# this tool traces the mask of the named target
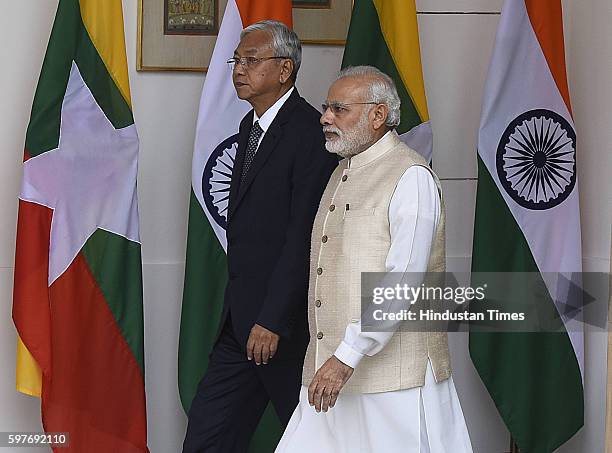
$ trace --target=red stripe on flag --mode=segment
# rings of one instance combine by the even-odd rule
[[[49,373],[51,368],[50,347],[50,317],[48,275],[48,267],[50,234],[53,211],[49,208],[35,203],[19,200],[15,263],[12,316],[20,337],[44,373]]]
[[[262,20],[267,20],[271,19],[280,21],[292,28],[292,5],[291,0],[235,0],[242,20],[244,28],[252,24]]]
[[[535,32],[557,86],[571,115],[572,112],[571,103],[568,86],[566,68],[564,45],[563,24],[563,17],[561,0],[524,0],[532,26]]]
[[[78,452],[99,453],[115,452],[128,453],[142,453],[148,451],[146,444],[146,412],[144,382],[139,366],[118,327],[112,313],[83,256],[79,254],[64,274],[50,286],[51,306],[52,352],[52,376],[43,375],[43,421],[46,431],[70,432],[70,448],[58,450],[64,453]]]

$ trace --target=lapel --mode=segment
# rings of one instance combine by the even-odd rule
[[[243,121],[240,128],[239,145],[232,177],[230,192],[229,214],[228,221],[239,205],[260,170],[276,147],[282,135],[282,129],[284,125],[291,117],[291,113],[301,98],[296,87],[293,92],[281,108],[265,134],[254,158],[244,183],[240,184],[240,178],[249,135],[253,120],[253,110],[248,114]]]
[[[236,199],[238,195],[240,176],[242,172],[248,139],[253,120],[253,110],[251,110],[244,118],[241,122],[239,129],[238,146],[232,173],[230,188],[230,194],[228,210],[228,222],[234,209],[234,205],[236,204]]]

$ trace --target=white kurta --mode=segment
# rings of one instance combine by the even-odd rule
[[[334,407],[325,412],[318,413],[309,405],[307,387],[302,386],[298,406],[293,414],[275,453],[303,453],[315,451],[325,453],[472,453],[471,443],[452,377],[440,383],[436,383],[429,362],[424,386],[403,390],[369,394],[341,393]],[[389,214],[391,244],[386,260],[386,271],[391,272],[426,272],[431,245],[440,215],[440,200],[435,182],[427,169],[418,166],[408,168],[399,181],[390,203]],[[337,358],[355,369],[364,355],[372,356],[384,348],[394,332],[361,332],[360,323],[352,323],[347,326],[344,338],[335,353]]]

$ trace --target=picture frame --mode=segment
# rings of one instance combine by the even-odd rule
[[[138,71],[170,71],[207,72],[221,22],[228,0],[139,0],[138,5],[137,59],[136,67]],[[293,0],[293,17],[294,29],[304,44],[344,46],[352,12],[352,0]]]
[[[304,8],[325,9],[329,9],[331,6],[331,0],[292,0],[292,4],[293,8]]]
[[[208,68],[225,8],[228,0],[138,0],[137,71],[173,71],[206,72]],[[186,18],[182,27],[178,24],[174,26],[170,21],[182,16]],[[212,14],[209,21],[198,21],[198,16],[208,16]],[[176,10],[177,3],[180,7],[183,2],[188,8]],[[206,10],[203,15],[202,6]]]
[[[214,36],[218,35],[221,20],[219,16],[218,0],[164,0],[164,13],[163,17],[164,35],[199,35]]]
[[[303,44],[328,45],[344,46],[345,45],[352,12],[353,0],[293,0],[293,27]]]

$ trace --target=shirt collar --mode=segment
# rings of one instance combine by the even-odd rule
[[[372,162],[386,153],[386,152],[395,147],[400,140],[395,129],[389,131],[376,142],[364,151],[352,157],[348,161],[348,168],[355,168],[364,166]]]
[[[267,131],[273,121],[284,104],[290,96],[293,91],[294,91],[295,87],[291,87],[289,91],[280,98],[269,108],[263,114],[260,119],[254,110],[253,120],[253,124],[257,121],[259,121],[259,125],[262,129],[264,133]]]

